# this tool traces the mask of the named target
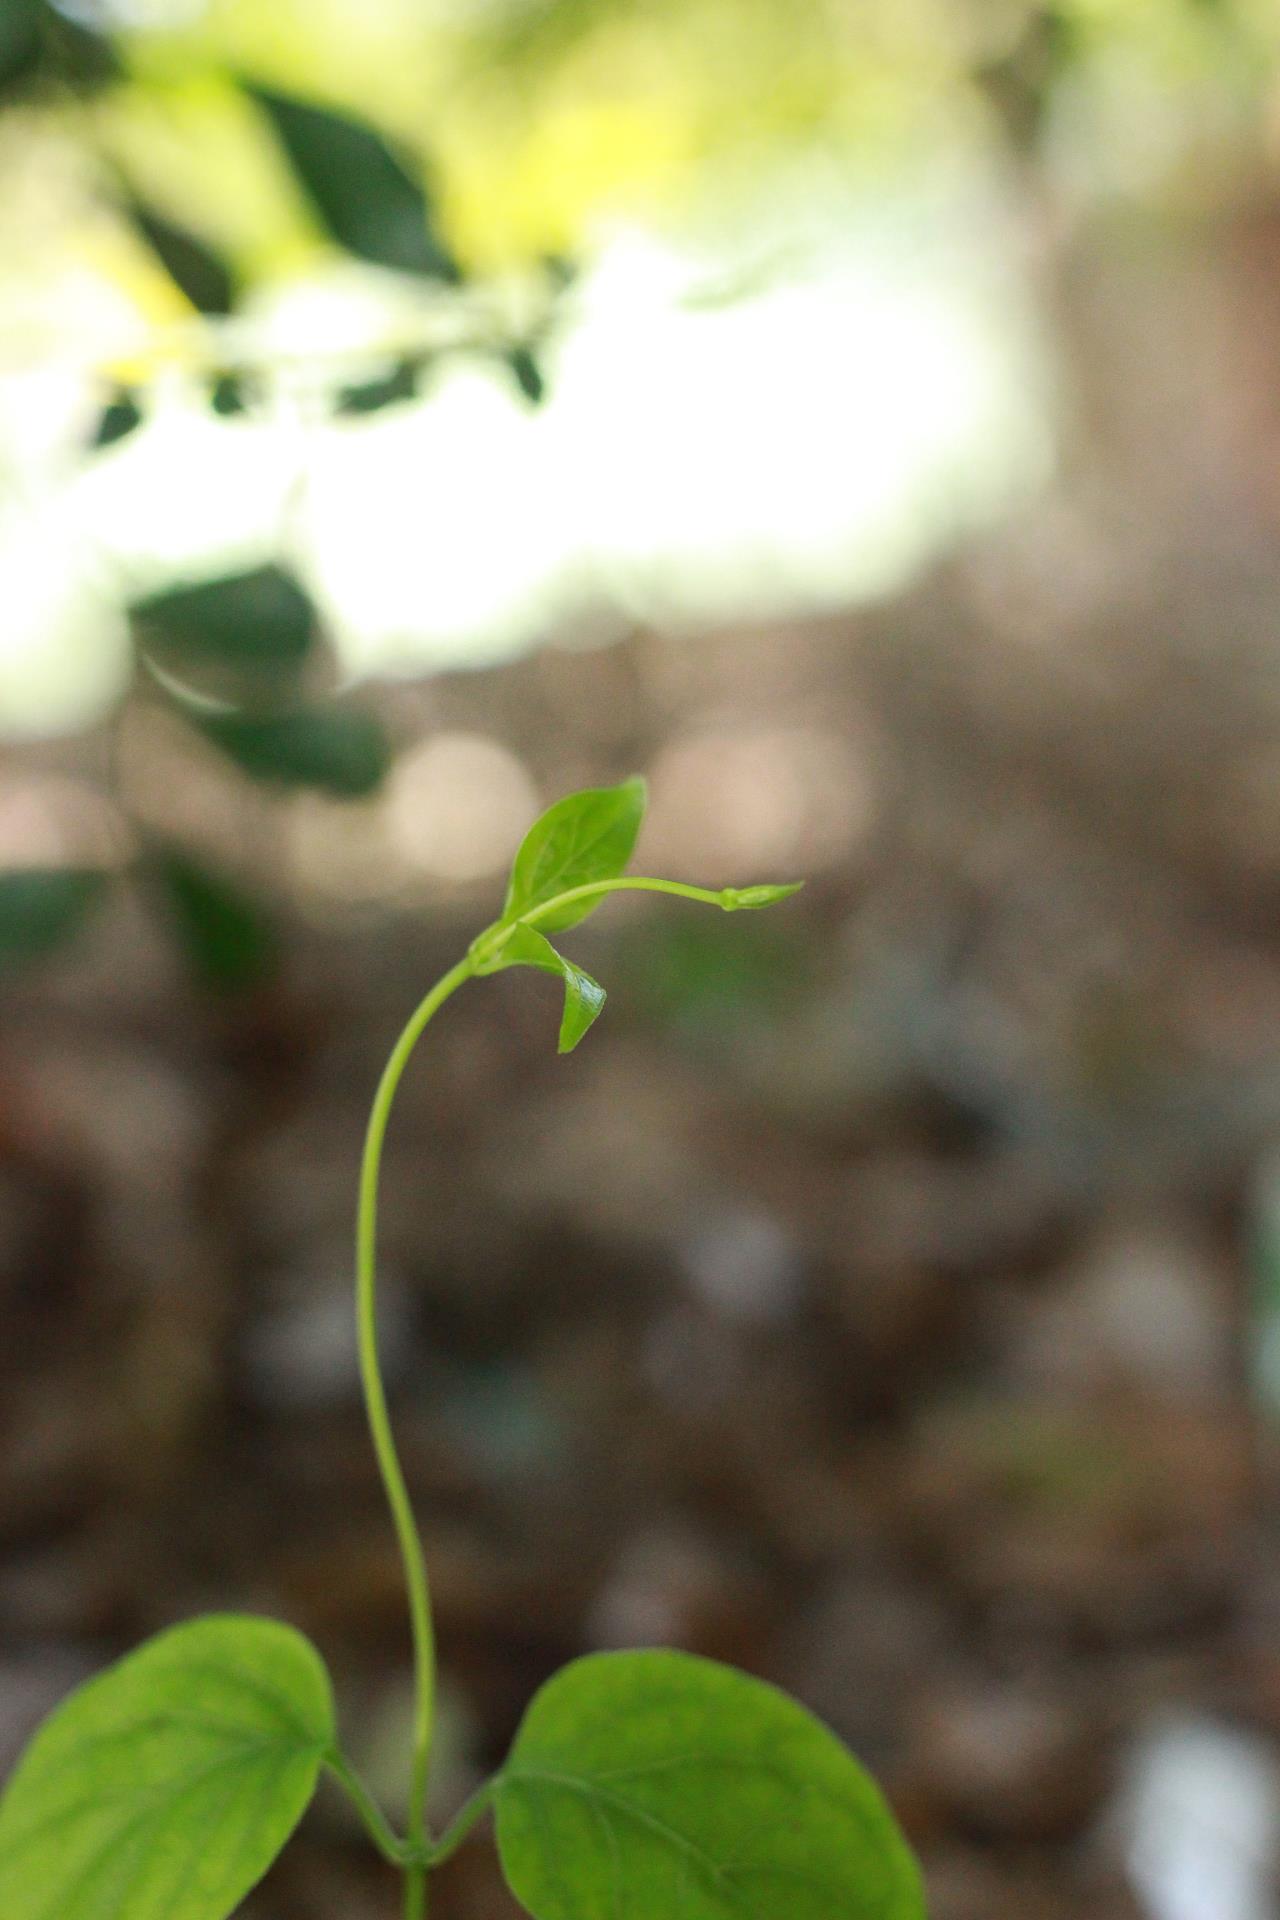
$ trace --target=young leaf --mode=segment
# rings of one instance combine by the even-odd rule
[[[348,252],[399,271],[452,282],[459,278],[458,267],[433,231],[428,202],[421,186],[377,130],[356,118],[253,83],[246,89],[268,116],[298,178],[329,234]]]
[[[272,1864],[306,1809],[334,1734],[331,1688],[319,1656],[301,1635],[276,1622],[245,1616],[208,1616],[166,1632],[80,1688],[42,1725],[0,1800],[0,1911],[7,1920],[225,1920]]]
[[[615,787],[587,790],[566,796],[547,810],[531,827],[515,857],[502,915],[504,922],[522,918],[540,904],[578,886],[619,876],[630,859],[645,812],[647,796],[644,780],[632,777]],[[601,895],[571,903],[539,923],[544,932],[562,930],[583,921],[600,903]]]
[[[498,1844],[507,1884],[535,1920],[643,1920],[663,1915],[700,1920],[924,1920],[918,1869],[877,1788],[838,1740],[817,1720],[774,1688],[715,1663],[675,1652],[650,1651],[590,1656],[563,1669],[534,1697],[495,1790]]]
[[[256,778],[285,785],[312,787],[345,799],[368,795],[380,784],[390,764],[390,749],[381,725],[372,714],[357,710],[311,707],[273,715],[208,713],[198,720],[199,729],[238,765]]]
[[[530,965],[559,975],[564,982],[565,994],[558,1049],[562,1054],[573,1050],[601,1012],[606,998],[605,990],[590,976],[565,958],[534,928],[518,924],[510,933],[493,958],[478,965],[476,971],[481,974],[497,972],[511,966]]]
[[[725,887],[720,893],[720,905],[726,912],[746,909],[762,909],[789,898],[801,890],[804,882],[779,884],[759,884],[741,888]]]
[[[106,875],[96,870],[75,868],[35,868],[14,870],[0,874],[0,972],[49,953],[75,934],[105,889]]]

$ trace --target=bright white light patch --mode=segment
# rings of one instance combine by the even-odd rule
[[[999,516],[1046,477],[1051,455],[1047,388],[1027,300],[1003,252],[998,198],[946,188],[927,201],[878,193],[873,211],[838,196],[809,218],[803,267],[714,305],[701,296],[735,266],[635,231],[613,235],[574,295],[544,407],[532,411],[500,366],[453,360],[422,396],[363,418],[336,419],[317,405],[307,352],[363,351],[405,324],[407,292],[394,276],[338,277],[330,298],[318,287],[259,316],[268,343],[291,334],[274,410],[259,421],[217,419],[195,395],[158,396],[152,422],[65,484],[86,545],[136,591],[285,551],[312,582],[352,678],[489,664],[602,612],[688,625],[848,603],[898,587],[942,545]],[[117,685],[118,630],[103,622],[104,663],[74,662],[54,609],[39,642],[41,590],[27,584],[20,686],[11,667],[0,687],[0,724],[65,726],[77,723]],[[305,376],[306,407],[291,405]]]

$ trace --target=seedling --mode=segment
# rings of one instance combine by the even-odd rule
[[[548,1681],[530,1704],[505,1763],[439,1836],[427,1826],[427,1787],[435,1714],[436,1657],[427,1569],[390,1423],[378,1353],[375,1278],[376,1205],[381,1151],[394,1095],[412,1050],[433,1015],[466,980],[522,965],[558,974],[565,988],[559,1050],[572,1051],[600,1013],[605,991],[548,941],[586,918],[607,894],[626,889],[674,894],[728,911],[764,908],[796,891],[792,885],[710,889],[625,874],[646,804],[641,780],[563,798],[534,824],[516,855],[502,913],[420,1002],[393,1049],[373,1100],[359,1182],[356,1283],[360,1368],[371,1433],[405,1569],[414,1654],[415,1702],[406,1832],[397,1834],[339,1745],[331,1684],[318,1652],[296,1630],[265,1618],[212,1614],[166,1631],[77,1690],[38,1730],[0,1801],[0,1915],[5,1920],[225,1920],[282,1851],[326,1772],[348,1793],[375,1848],[403,1877],[403,1920],[427,1914],[428,1876],[490,1812],[509,1889],[534,1920],[923,1920],[918,1869],[877,1788],[831,1731],[781,1692],[730,1668],[676,1651],[609,1652],[576,1660]]]

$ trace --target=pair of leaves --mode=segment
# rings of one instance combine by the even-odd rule
[[[601,904],[602,895],[587,896],[539,916],[539,927],[524,924],[528,916],[571,889],[620,876],[632,855],[648,800],[644,781],[634,777],[615,787],[588,790],[567,796],[547,810],[530,829],[515,857],[500,921],[473,945],[474,970],[481,975],[516,966],[533,966],[560,976],[564,986],[564,1005],[558,1048],[562,1054],[575,1048],[604,1007],[605,991],[593,978],[560,954],[539,928],[559,932],[580,923]]]
[[[579,924],[601,904],[605,891],[579,891],[621,878],[633,851],[645,813],[648,794],[643,780],[635,776],[614,787],[587,790],[567,796],[547,810],[529,830],[515,858],[501,918],[471,945],[473,971],[486,975],[514,965],[529,965],[561,975],[566,992],[559,1046],[564,1053],[576,1046],[602,1009],[606,995],[600,985],[560,954],[545,937],[545,931],[561,931]],[[729,911],[767,907],[797,892],[797,885],[765,885],[722,889],[718,895],[655,880],[638,883],[660,890],[683,891]]]
[[[672,1652],[590,1656],[562,1670],[534,1698],[494,1789],[499,1850],[508,1884],[535,1920],[646,1920],[669,1912],[687,1920],[923,1920],[916,1867],[876,1787],[826,1727],[775,1689],[715,1663]],[[319,1656],[303,1637],[276,1622],[242,1616],[213,1616],[167,1632],[84,1686],[50,1717],[29,1747],[0,1805],[0,1910],[7,1920],[225,1920],[275,1860],[305,1811],[336,1741],[330,1684]]]

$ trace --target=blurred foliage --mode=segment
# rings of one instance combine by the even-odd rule
[[[139,323],[92,346],[104,400],[90,446],[107,449],[143,422],[152,378],[174,363],[198,370],[211,409],[230,416],[259,403],[259,353],[290,360],[290,342],[251,333],[256,302],[295,275],[336,269],[372,275],[411,336],[334,373],[328,399],[335,414],[361,415],[414,399],[443,350],[487,354],[531,406],[547,393],[547,350],[584,236],[606,214],[696,204],[695,185],[712,174],[733,192],[746,171],[814,152],[855,165],[916,153],[992,146],[1054,171],[1072,151],[1088,171],[1118,97],[1157,131],[1169,174],[1199,184],[1204,141],[1222,140],[1245,172],[1274,164],[1280,10],[1268,0],[869,0],[853,9],[832,0],[520,0],[478,9],[455,0],[219,0],[166,7],[0,0],[0,157],[14,186],[0,212],[0,311],[14,287],[38,316],[43,289],[102,281]],[[271,565],[153,595],[130,610],[140,674],[130,698],[161,702],[241,773],[263,783],[356,799],[377,789],[392,749],[373,716],[328,696],[314,608],[291,573]],[[262,975],[272,945],[229,883],[172,850],[152,856],[153,876],[202,979],[233,986]],[[78,925],[93,896],[84,876],[10,875],[0,902],[0,949],[18,958],[51,948]],[[521,296],[498,300],[445,350],[433,334],[443,302],[466,303],[490,269],[524,268]],[[682,993],[702,976],[695,953],[672,954]],[[770,963],[762,948],[759,973],[731,991],[767,995]]]

